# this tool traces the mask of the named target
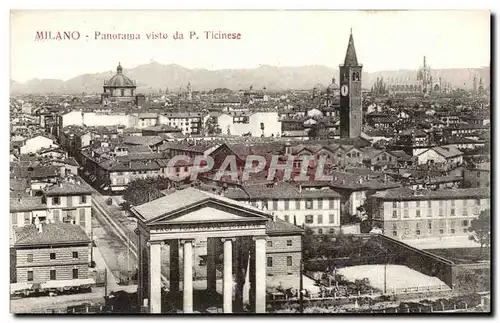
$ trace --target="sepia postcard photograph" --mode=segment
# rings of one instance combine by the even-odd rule
[[[44,10],[11,9],[10,14],[9,137],[9,305],[11,314],[75,315],[108,314],[191,314],[394,315],[445,314],[491,315],[492,137],[492,12],[486,10]]]

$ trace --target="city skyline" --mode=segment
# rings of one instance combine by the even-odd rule
[[[176,64],[189,69],[203,69],[212,70],[257,68],[262,65],[282,67],[321,65],[337,69],[342,62],[351,27],[352,29],[359,61],[369,73],[378,71],[416,69],[422,64],[422,57],[426,56],[430,66],[434,69],[463,68],[478,68],[490,65],[490,11],[476,11],[202,11],[135,11],[134,24],[130,24],[130,11],[11,11],[11,79],[21,83],[34,79],[56,79],[67,80],[82,74],[92,74],[110,71],[120,61],[126,70],[153,61],[166,65]],[[39,26],[45,26],[43,30],[52,32],[78,30],[81,35],[80,40],[59,41],[55,40],[34,41]],[[203,30],[208,30],[241,33],[241,40],[189,40],[189,30],[203,35]],[[93,39],[97,31],[104,33],[132,33],[142,35],[141,40],[109,40]],[[162,31],[171,34],[175,30],[183,32],[185,40],[147,40],[145,34]],[[33,50],[37,53],[37,59],[32,59]],[[291,24],[290,20],[304,22]],[[86,21],[93,20],[91,27]],[[252,21],[260,21],[257,26]]]

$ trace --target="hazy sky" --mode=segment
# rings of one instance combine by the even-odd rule
[[[119,61],[125,69],[148,63],[153,60],[165,64],[175,63],[190,68],[222,69],[227,68],[253,68],[262,65],[285,66],[320,65],[336,67],[343,62],[347,46],[350,28],[352,28],[358,60],[368,72],[381,70],[416,69],[422,64],[422,57],[426,54],[428,63],[434,68],[475,67],[490,65],[490,11],[212,11],[103,11],[11,11],[11,78],[22,82],[34,78],[54,78],[66,80],[81,74],[114,70]],[[53,36],[59,31],[78,31],[81,36],[80,40],[58,40],[35,41],[37,31],[51,31]],[[139,33],[141,40],[95,40],[95,31],[103,33]],[[241,32],[241,40],[203,40],[203,31]],[[169,38],[165,40],[148,40],[145,35],[151,32],[166,32]],[[184,33],[184,40],[173,40],[175,30]],[[195,31],[201,39],[189,40],[189,31]]]

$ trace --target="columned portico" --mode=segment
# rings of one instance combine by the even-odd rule
[[[224,313],[232,313],[233,300],[233,276],[232,269],[233,265],[232,254],[232,244],[235,239],[233,238],[223,238],[222,241],[224,245],[223,252],[224,261],[223,274],[223,309]]]
[[[192,238],[187,240],[181,240],[181,244],[183,245],[183,313],[193,313],[193,261],[192,263],[193,255],[192,251],[193,249],[193,242]]]
[[[191,313],[197,309],[196,299],[193,301],[193,256],[194,242],[198,240],[207,241],[207,290],[212,293],[216,293],[217,251],[217,244],[222,244],[223,268],[222,308],[224,313],[233,313],[233,296],[237,304],[242,299],[242,287],[245,283],[247,263],[250,254],[249,274],[251,289],[251,308],[260,313],[265,312],[266,304],[266,224],[269,220],[269,214],[245,204],[191,188],[189,188],[131,209],[138,220],[138,230],[141,236],[147,237],[149,248],[148,264],[149,270],[139,270],[139,281],[148,282],[148,293],[138,293],[144,297],[149,297],[149,313],[161,313],[162,295],[161,265],[162,261],[161,245],[166,242],[169,246],[169,252],[164,254],[170,257],[170,292],[179,291],[179,277],[183,277],[183,302],[182,309],[184,313]],[[182,270],[179,266],[179,244],[182,249]],[[236,295],[233,295],[233,281],[236,281]],[[234,310],[241,311],[241,306],[237,305]],[[238,264],[233,271],[233,260]],[[243,273],[238,267],[244,266]],[[138,299],[142,304],[145,299]],[[148,279],[143,275],[149,275]],[[176,272],[181,269],[182,273]]]
[[[161,250],[162,242],[149,242],[149,246],[150,250],[149,255],[150,277],[149,281],[150,285],[149,287],[150,295],[150,309],[151,313],[161,313],[161,289],[162,285],[161,278]]]

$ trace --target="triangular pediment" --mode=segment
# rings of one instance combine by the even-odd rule
[[[257,216],[236,210],[237,211],[213,205],[208,205],[203,207],[198,208],[177,214],[163,217],[156,220],[155,223],[177,223],[190,222],[188,223],[197,222],[236,222],[254,219]]]

